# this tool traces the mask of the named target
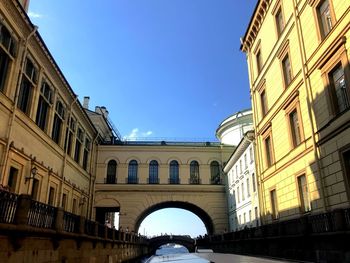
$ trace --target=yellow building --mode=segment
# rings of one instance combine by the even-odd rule
[[[8,0],[1,0],[0,5],[0,183],[2,187],[12,192],[31,195],[33,199],[56,206],[62,206],[65,210],[86,216],[91,215],[91,197],[93,189],[93,179],[96,150],[96,137],[98,133],[57,65],[39,34],[18,1]]]
[[[350,111],[350,68],[349,64],[350,36],[350,1],[338,0],[259,0],[253,14],[244,37],[241,41],[241,50],[246,53],[249,71],[250,87],[256,137],[256,160],[260,186],[260,205],[262,217],[265,223],[300,216],[306,213],[317,213],[349,206],[350,194]]]

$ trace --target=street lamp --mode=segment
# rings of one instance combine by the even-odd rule
[[[37,172],[38,169],[34,166],[31,170],[30,176],[29,177],[25,177],[25,182],[26,182],[31,179],[35,179],[35,174],[36,176]]]

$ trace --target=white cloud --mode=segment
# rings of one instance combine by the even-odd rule
[[[44,16],[41,14],[37,13],[30,11],[29,10],[28,15],[30,18],[41,18]]]
[[[129,140],[136,140],[136,139],[141,137],[145,138],[143,137],[148,137],[152,135],[153,133],[152,131],[140,132],[138,128],[134,128],[127,136],[124,136],[124,139]]]

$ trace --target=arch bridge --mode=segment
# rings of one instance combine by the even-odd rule
[[[228,229],[227,203],[225,189],[221,181],[220,169],[232,153],[233,148],[211,143],[171,144],[167,142],[159,144],[153,143],[142,144],[137,142],[133,144],[117,145],[100,145],[98,149],[98,155],[96,175],[94,205],[96,214],[95,218],[103,223],[107,212],[119,212],[119,226],[130,231],[138,232],[141,223],[147,216],[156,211],[165,208],[179,208],[187,210],[198,216],[204,224],[208,234],[221,233]]]
[[[176,244],[181,245],[187,248],[189,252],[194,252],[195,248],[195,240],[188,236],[178,235],[164,235],[162,236],[158,236],[150,239],[149,242],[149,246],[151,254],[155,254],[156,250],[163,245],[169,244]]]

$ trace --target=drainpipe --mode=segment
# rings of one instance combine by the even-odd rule
[[[92,208],[94,201],[92,197],[92,193],[94,193],[96,177],[96,168],[94,172],[95,174],[94,178],[92,174],[92,170],[93,164],[92,166],[93,161],[97,163],[97,154],[98,152],[96,148],[96,157],[94,161],[93,158],[93,151],[95,147],[95,143],[99,135],[98,132],[92,143],[92,147],[90,160],[90,171],[89,188],[88,207],[86,215],[86,217],[90,219],[91,221],[92,212]],[[97,166],[98,165],[94,166],[97,167]]]
[[[328,212],[328,203],[326,199],[324,183],[324,179],[323,172],[320,162],[319,150],[316,143],[314,123],[316,123],[311,112],[312,106],[311,101],[312,97],[311,90],[311,85],[310,80],[307,76],[308,72],[306,61],[306,54],[304,42],[301,32],[302,30],[298,16],[297,11],[297,5],[296,0],[293,0],[293,14],[296,25],[298,39],[298,43],[301,51],[300,55],[302,63],[302,69],[303,81],[305,85],[306,89],[306,98],[308,107],[308,116],[310,120],[312,134],[312,138],[314,157],[316,161],[317,170],[319,177],[321,191],[322,201],[323,199],[324,212]]]
[[[59,208],[62,202],[62,192],[64,179],[64,175],[66,163],[67,157],[67,147],[68,139],[67,141],[65,137],[65,139],[64,152],[62,166],[61,178],[62,178],[58,194],[59,198],[58,197],[59,202],[57,205]],[[66,127],[68,126],[69,129],[69,127],[73,104],[77,102],[78,97],[76,94],[75,97],[71,104],[70,103],[69,110],[69,115],[67,120],[68,124],[67,126]]]
[[[0,182],[4,184],[3,180],[4,178],[5,170],[7,165],[9,152],[11,143],[11,137],[13,125],[16,114],[17,107],[16,107],[18,100],[21,82],[22,80],[22,75],[24,71],[25,60],[27,52],[29,39],[35,34],[38,28],[38,27],[34,25],[34,27],[30,33],[24,41],[24,48],[21,60],[20,68],[15,94],[14,101],[12,109],[12,114],[9,121],[8,125],[7,136],[7,141],[6,145],[5,154],[1,165],[2,167],[0,175]]]

